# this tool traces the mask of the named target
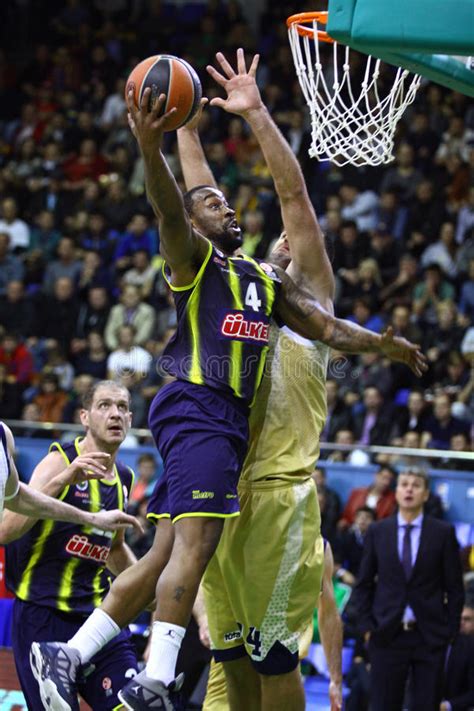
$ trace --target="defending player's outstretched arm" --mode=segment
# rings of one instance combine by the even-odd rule
[[[194,230],[184,207],[183,197],[163,155],[161,149],[166,118],[174,113],[175,108],[159,116],[167,97],[163,93],[155,103],[152,109],[148,111],[151,90],[147,88],[143,94],[140,108],[135,107],[132,91],[127,98],[130,127],[137,141],[144,160],[146,189],[148,198],[159,221],[160,233],[160,251],[171,268],[173,284],[177,286],[183,286],[192,282],[208,251],[208,242]]]
[[[284,227],[290,245],[292,261],[290,273],[298,282],[302,281],[327,309],[331,310],[334,293],[334,276],[325,247],[324,240],[315,212],[308,195],[302,171],[295,155],[270,115],[262,100],[256,81],[256,73],[260,56],[256,55],[247,71],[243,49],[237,49],[237,72],[233,69],[222,53],[217,53],[216,58],[222,70],[222,74],[210,65],[206,70],[227,93],[227,99],[217,98],[212,99],[211,105],[220,107],[229,112],[242,116],[248,123],[258,141],[273,179],[280,202]]]
[[[186,188],[188,190],[203,185],[208,185],[217,188],[217,183],[211,170],[205,155],[200,139],[198,128],[203,109],[208,100],[207,98],[202,98],[200,106],[193,119],[177,130],[178,148],[181,166]]]
[[[367,352],[379,352],[392,360],[404,363],[419,377],[428,369],[427,362],[418,345],[413,344],[403,338],[394,336],[390,327],[381,335],[368,330],[352,322],[336,318],[326,310],[308,294],[297,286],[282,269],[275,267],[282,284],[277,310],[284,322],[292,329],[308,339],[321,341],[336,350],[355,354]]]

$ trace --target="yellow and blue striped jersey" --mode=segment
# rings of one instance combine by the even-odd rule
[[[175,287],[170,283],[177,311],[177,330],[164,352],[161,361],[163,370],[179,379],[225,391],[251,405],[262,377],[268,348],[270,320],[273,311],[280,282],[271,265],[243,256],[227,257],[209,243],[207,256],[193,282],[186,287]]]
[[[64,522],[47,520],[37,522],[32,529],[19,539],[7,545],[6,574],[7,586],[18,598],[65,612],[88,614],[101,603],[110,586],[110,573],[105,569],[114,534],[90,527]],[[133,470],[118,462],[114,468],[115,477],[110,480],[91,480],[66,487],[58,498],[78,508],[92,512],[116,509],[126,510],[134,477]],[[61,446],[57,441],[51,445],[50,451],[56,450],[61,453],[67,467],[79,454],[80,437],[73,442]]]

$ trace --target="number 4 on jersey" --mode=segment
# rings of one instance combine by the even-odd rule
[[[245,298],[245,305],[251,307],[255,311],[259,311],[262,302],[258,297],[257,287],[255,282],[251,282],[248,287]]]
[[[249,632],[246,638],[246,643],[252,646],[253,648],[252,656],[259,657],[261,656],[261,644],[260,631],[251,625],[249,628]]]

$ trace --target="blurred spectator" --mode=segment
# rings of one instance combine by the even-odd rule
[[[466,432],[460,432],[451,436],[449,449],[453,452],[471,453],[472,449],[469,437]],[[466,471],[469,465],[468,461],[464,459],[447,459],[442,462],[442,467],[447,469],[463,471]]]
[[[67,395],[64,391],[60,389],[58,377],[55,373],[41,373],[40,380],[38,386],[38,394],[34,396],[33,402],[39,409],[39,418],[41,422],[61,422],[64,408],[67,402]]]
[[[115,252],[114,259],[117,270],[124,271],[132,266],[132,257],[135,252],[139,250],[145,250],[151,256],[157,253],[157,238],[156,231],[149,226],[148,218],[142,214],[135,214],[132,218],[125,233],[119,237]]]
[[[333,267],[336,274],[340,277],[348,279],[348,272],[355,272],[360,262],[368,253],[368,243],[358,233],[355,221],[344,221],[341,225],[339,233],[334,244],[334,250]]]
[[[3,334],[0,343],[0,364],[4,365],[6,369],[9,382],[16,383],[21,386],[25,386],[31,383],[34,373],[34,363],[32,355],[26,345],[22,343],[14,332]]]
[[[1,204],[0,233],[7,233],[10,238],[10,249],[14,252],[27,250],[30,244],[30,229],[26,222],[25,222],[18,217],[18,206],[16,200],[12,198],[5,198]]]
[[[469,260],[468,279],[462,284],[459,305],[459,312],[462,317],[463,323],[465,326],[474,323],[474,258]]]
[[[90,389],[95,381],[94,377],[88,374],[82,373],[73,378],[72,386],[69,387],[68,400],[63,411],[63,421],[68,422],[76,422],[75,417],[76,411],[81,409],[82,405],[82,399]],[[77,434],[72,438],[72,440],[76,438]],[[78,424],[81,424],[80,419]]]
[[[396,335],[401,336],[414,343],[421,343],[421,331],[411,319],[411,313],[409,307],[400,305],[395,307],[392,312],[391,320],[391,324]]]
[[[370,297],[366,296],[362,296],[355,299],[353,303],[353,311],[347,318],[357,324],[365,328],[379,333],[382,331],[384,323],[382,318],[379,314],[375,313],[375,309],[370,305]]]
[[[365,353],[358,357],[359,364],[357,368],[357,376],[354,389],[362,396],[369,388],[376,387],[383,398],[388,398],[392,391],[392,376],[390,368],[378,353]]]
[[[86,229],[81,234],[79,238],[79,244],[83,250],[97,252],[100,256],[102,265],[110,265],[115,249],[116,235],[112,233],[107,224],[105,216],[101,210],[94,208],[88,213]]]
[[[449,301],[439,302],[436,307],[437,321],[429,328],[425,330],[425,334],[422,340],[422,346],[432,368],[428,376],[438,381],[445,375],[448,356],[449,352],[459,351],[463,336],[463,331],[461,327],[457,326],[456,321],[457,312],[455,304]]]
[[[411,254],[404,254],[400,259],[398,266],[398,273],[394,280],[380,290],[379,294],[385,311],[390,311],[393,307],[398,305],[405,306],[411,310],[412,302],[412,295],[418,269],[418,265],[416,260]]]
[[[392,488],[396,478],[396,473],[394,469],[388,465],[384,465],[375,473],[372,485],[353,489],[350,494],[338,525],[342,529],[346,528],[354,523],[356,511],[361,507],[366,506],[372,509],[376,512],[377,520],[382,519],[393,514],[396,505],[394,492]]]
[[[141,301],[141,293],[138,287],[131,285],[125,285],[121,294],[120,303],[112,307],[105,329],[105,342],[110,351],[118,347],[118,331],[121,326],[126,325],[133,325],[135,334],[134,339],[135,345],[143,345],[151,336],[153,332],[155,317],[153,308],[148,304]]]
[[[400,197],[402,204],[407,204],[414,196],[416,189],[422,178],[421,174],[414,165],[414,152],[412,147],[406,143],[401,143],[396,150],[394,167],[388,169],[385,174],[381,186],[381,190],[395,190]]]
[[[52,294],[40,297],[38,307],[38,318],[35,324],[34,334],[37,338],[54,339],[69,353],[71,342],[76,329],[78,314],[78,303],[74,294],[74,285],[70,277],[59,277],[53,284]]]
[[[456,241],[458,244],[462,244],[467,236],[474,228],[474,186],[471,186],[469,190],[469,195],[467,203],[459,209],[456,228]]]
[[[55,228],[54,212],[44,209],[34,216],[34,225],[31,230],[30,243],[29,249],[38,251],[43,257],[47,261],[51,260],[57,252],[57,248],[61,237],[60,231]]]
[[[408,215],[408,210],[406,206],[400,205],[399,197],[395,190],[386,190],[381,192],[379,204],[376,210],[376,231],[382,234],[391,234],[395,240],[400,243],[404,238]]]
[[[123,279],[124,284],[138,287],[141,291],[142,298],[149,301],[157,272],[156,266],[152,263],[150,255],[147,250],[137,250],[132,257],[132,267],[125,272]]]
[[[430,127],[428,114],[425,111],[416,109],[410,123],[407,139],[414,151],[415,159],[415,163],[419,169],[423,170],[430,167],[432,157],[438,147],[440,140],[438,133]]]
[[[264,235],[264,214],[259,210],[246,212],[244,217],[243,232],[243,243],[242,248],[244,252],[250,256],[264,258],[267,246]]]
[[[320,436],[320,440],[324,442],[334,442],[336,434],[341,429],[345,430],[352,428],[352,416],[350,410],[345,406],[343,401],[339,395],[339,386],[337,380],[331,379],[327,379],[326,383],[327,417],[323,429]]]
[[[98,251],[87,251],[83,253],[80,275],[77,282],[77,287],[79,294],[83,293],[87,294],[94,287],[100,287],[108,291],[111,290],[111,282],[109,269],[102,265],[101,257]]]
[[[0,294],[1,296],[5,295],[7,288],[7,284],[12,281],[22,281],[24,273],[23,264],[19,258],[9,253],[10,245],[10,237],[8,233],[4,231],[0,231]]]
[[[39,407],[35,402],[31,402],[24,405],[21,415],[21,420],[25,422],[31,423],[31,427],[21,427],[21,436],[29,438],[51,439],[51,431],[47,429],[38,429],[34,424],[42,422],[40,417],[41,413]]]
[[[425,424],[425,431],[423,434],[423,446],[435,449],[449,449],[451,437],[456,434],[464,433],[468,436],[470,427],[468,423],[452,416],[451,411],[451,399],[447,393],[442,393],[434,397],[433,409],[433,413],[427,420]]]
[[[60,388],[67,392],[71,390],[73,384],[74,374],[74,369],[70,362],[67,361],[64,352],[59,344],[53,340],[49,340],[45,342],[46,359],[42,371],[44,373],[54,373],[58,378],[58,383]]]
[[[365,390],[363,397],[364,409],[354,417],[354,433],[359,443],[373,445],[386,443],[390,438],[393,425],[392,413],[388,403],[384,401],[383,395],[377,387],[371,386]]]
[[[74,285],[78,282],[81,272],[81,262],[77,259],[76,252],[76,247],[74,241],[71,237],[62,237],[59,242],[57,249],[57,258],[49,263],[46,268],[43,281],[44,290],[49,293],[53,292],[54,286],[58,279],[63,278],[68,278]]]
[[[350,183],[343,183],[339,192],[342,202],[341,216],[344,220],[355,221],[358,232],[369,232],[376,229],[377,225],[377,218],[378,196],[373,191],[369,190],[359,192],[358,186]]]
[[[450,157],[454,156],[459,158],[466,163],[469,159],[469,147],[474,139],[474,131],[465,128],[463,118],[458,116],[451,117],[447,131],[443,134],[441,142],[435,156],[435,162],[440,165],[446,165]]]
[[[377,229],[372,233],[370,241],[370,250],[369,255],[370,259],[365,261],[370,263],[371,259],[377,265],[378,277],[374,278],[378,283],[379,287],[396,276],[399,262],[400,246],[395,240],[394,236],[385,229]],[[377,306],[379,306],[379,295],[377,295]],[[371,265],[372,272],[375,272],[373,266]]]
[[[150,497],[158,477],[158,463],[155,456],[149,453],[144,453],[138,457],[137,464],[137,476],[130,499],[130,503],[140,503],[142,499]]]
[[[443,301],[452,301],[454,297],[454,289],[450,283],[443,279],[442,271],[438,264],[431,264],[425,267],[422,282],[416,285],[413,296],[414,300],[413,307],[413,312],[421,321],[430,324],[436,324],[437,320],[436,308],[439,303]]]
[[[409,245],[416,252],[417,256],[422,248],[434,241],[439,232],[439,226],[443,223],[447,216],[445,205],[439,199],[435,194],[433,182],[425,179],[418,184],[414,198],[410,203],[406,237]]]
[[[83,188],[87,179],[97,180],[103,174],[107,172],[108,164],[105,158],[98,151],[96,142],[93,139],[87,138],[81,141],[78,154],[65,161],[62,167],[66,181],[65,186],[73,190],[78,190]]]
[[[77,352],[86,346],[85,340],[91,331],[96,331],[102,334],[104,333],[110,311],[108,295],[106,289],[102,286],[94,286],[89,289],[87,296],[87,300],[80,305],[76,326],[75,337],[72,343],[72,348],[73,352]]]
[[[339,301],[341,307],[349,309],[355,299],[363,299],[371,311],[377,310],[379,303],[379,299],[378,295],[381,287],[381,278],[379,269],[376,261],[370,258],[366,258],[360,262],[357,270],[340,271],[339,273],[341,280],[342,291]]]
[[[107,367],[108,353],[105,347],[103,336],[99,331],[90,330],[84,342],[85,344],[84,348],[81,348],[80,353],[74,358],[74,362],[76,371],[79,375],[85,374],[99,380],[106,379],[107,371]]]
[[[400,433],[404,433],[414,431],[420,434],[425,431],[427,415],[427,404],[422,391],[418,390],[413,390],[409,395],[407,405],[399,407],[396,417],[397,428]]]
[[[118,328],[118,347],[112,351],[107,360],[107,368],[108,378],[113,379],[119,378],[124,374],[130,374],[142,379],[148,374],[152,360],[150,353],[140,346],[136,345],[136,328],[132,325],[124,325]]]
[[[8,419],[19,419],[21,415],[22,403],[21,392],[21,388],[18,383],[9,378],[6,365],[4,363],[0,363],[0,418],[3,420]]]
[[[445,671],[445,680],[443,690],[443,700],[440,706],[440,711],[464,711],[474,707],[474,601],[469,604],[467,600],[461,614],[460,634],[456,636],[448,652]]]
[[[18,280],[12,280],[7,283],[4,296],[0,297],[0,325],[4,327],[6,331],[14,332],[20,334],[29,335],[32,331],[35,314],[34,306],[30,298],[26,296],[23,283]]]
[[[354,517],[354,522],[350,527],[341,531],[338,535],[334,548],[334,558],[336,563],[340,566],[337,572],[337,577],[347,584],[353,586],[357,577],[362,556],[365,537],[370,525],[375,521],[376,517],[375,510],[367,506],[361,506],[356,511]]]
[[[455,228],[453,222],[444,222],[440,228],[438,241],[427,247],[421,256],[421,266],[426,267],[432,264],[438,264],[445,275],[452,279],[456,279],[457,273],[456,256],[457,246],[455,240]]]
[[[335,437],[335,443],[341,445],[345,445],[352,448],[345,451],[339,450],[335,450],[328,455],[328,461],[341,462],[346,462],[354,466],[364,466],[370,463],[370,459],[367,453],[360,449],[354,448],[355,440],[354,434],[351,430],[343,429],[337,431]]]

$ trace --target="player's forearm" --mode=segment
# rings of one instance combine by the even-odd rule
[[[93,516],[89,512],[84,512],[21,483],[17,496],[5,503],[8,510],[0,527],[0,539],[3,543],[7,543],[20,537],[33,527],[38,519],[52,519],[58,521],[65,521],[82,525],[93,523]]]
[[[217,185],[207,160],[200,139],[198,129],[190,129],[183,127],[177,131],[178,147],[181,165],[187,191],[201,185],[207,185],[217,187]]]
[[[298,287],[281,269],[275,268],[282,281],[282,289],[278,304],[278,312],[287,325],[304,337],[313,340],[318,340],[336,350],[352,353],[377,352],[381,351],[382,339],[380,335],[361,327],[354,323],[334,317],[309,295]]]
[[[338,683],[342,681],[342,655],[343,633],[342,623],[337,609],[334,603],[334,608],[329,612],[325,612],[318,617],[318,625],[322,644],[330,675],[331,681]]]
[[[145,173],[145,185],[148,199],[156,215],[160,221],[165,217],[169,219],[173,219],[184,223],[186,219],[183,200],[181,192],[172,173],[161,151],[157,148],[154,150],[142,151],[144,161]]]
[[[266,107],[262,104],[260,108],[246,112],[245,117],[258,141],[271,174],[280,200],[293,199],[296,195],[307,193],[301,169],[294,153],[270,115]]]
[[[124,542],[120,542],[119,544],[112,547],[107,562],[107,568],[111,571],[114,576],[117,576],[125,570],[133,565],[137,560],[136,556],[128,545]]]

